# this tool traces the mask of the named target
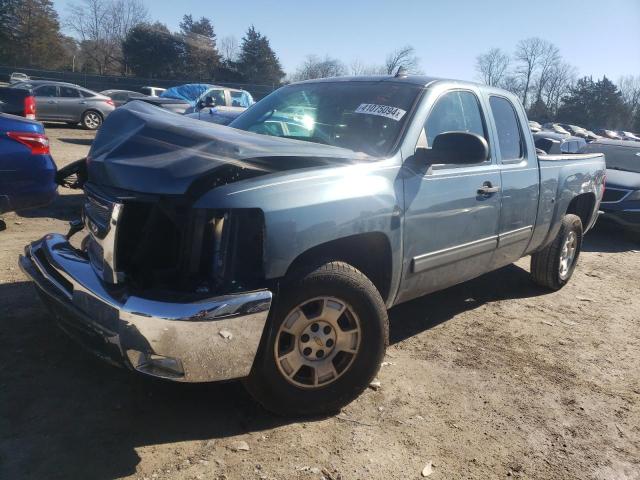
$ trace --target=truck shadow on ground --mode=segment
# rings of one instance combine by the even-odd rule
[[[634,240],[630,233],[618,226],[603,222],[599,222],[592,231],[589,232],[584,238],[582,250],[586,252],[618,253],[636,250],[640,250],[640,240]]]
[[[48,205],[41,207],[17,212],[17,215],[24,218],[54,218],[60,220],[68,221],[80,218],[82,206],[84,199],[83,191],[79,191],[79,193],[58,195],[53,202]]]
[[[0,285],[0,358],[0,412],[0,478],[33,478],[64,479],[75,478],[112,479],[134,474],[140,461],[136,448],[179,442],[197,442],[196,451],[209,458],[221,455],[228,437],[266,430],[300,420],[273,417],[254,403],[238,382],[222,384],[177,384],[146,379],[102,363],[80,349],[52,324],[50,316],[42,306],[32,285],[26,281]],[[391,342],[396,343],[448,320],[463,312],[493,301],[542,295],[547,293],[533,284],[527,271],[514,264],[458,286],[408,302],[391,310]],[[172,471],[185,460],[171,451],[170,456],[156,461]]]
[[[93,142],[94,138],[59,138],[58,140],[62,142],[77,145],[90,146]]]

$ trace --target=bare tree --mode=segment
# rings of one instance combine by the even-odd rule
[[[333,77],[346,75],[347,71],[343,63],[337,59],[326,56],[322,59],[316,55],[308,55],[302,65],[299,66],[296,72],[291,78],[296,81],[311,79]]]
[[[576,68],[565,62],[559,62],[551,68],[547,75],[547,79],[543,88],[542,95],[543,99],[548,111],[555,117],[557,114],[562,98],[568,94],[571,87],[575,82],[576,74]]]
[[[385,66],[381,65],[369,65],[364,63],[359,59],[354,59],[349,65],[349,71],[351,75],[358,76],[383,75],[385,75],[387,71]]]
[[[479,55],[476,59],[476,70],[484,83],[491,86],[501,86],[509,69],[510,60],[509,55],[503,52],[498,48],[492,48],[489,52]]]
[[[631,125],[633,122],[633,118],[638,117],[640,113],[640,75],[635,76],[629,75],[620,77],[618,81],[618,85],[623,101],[627,107],[628,113],[628,117],[625,121],[626,125]]]
[[[419,58],[415,55],[415,49],[411,46],[407,45],[395,50],[388,55],[387,55],[385,63],[386,73],[390,75],[395,74],[400,68],[404,68],[409,73],[422,73],[419,68],[420,64]]]
[[[548,42],[543,42],[539,64],[539,71],[535,81],[536,87],[536,102],[541,101],[543,92],[551,74],[556,68],[561,60],[559,49],[554,45]]]
[[[223,61],[227,63],[231,63],[236,61],[239,55],[240,49],[240,45],[238,39],[234,35],[229,35],[221,39],[218,43],[218,49]]]
[[[521,79],[522,89],[522,101],[523,105],[527,106],[528,95],[536,72],[540,64],[546,48],[547,42],[537,37],[522,40],[517,44],[514,58],[519,64],[516,70],[517,74]]]
[[[99,73],[104,74],[116,67],[125,68],[121,51],[122,42],[134,27],[148,19],[148,12],[142,0],[83,0],[79,3],[71,4],[68,10],[68,15],[65,22],[68,28],[75,33],[79,40],[85,57],[95,64]]]

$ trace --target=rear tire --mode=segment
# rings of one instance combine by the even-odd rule
[[[102,115],[98,112],[93,110],[89,110],[84,112],[81,119],[81,123],[83,128],[89,130],[96,130],[102,125],[103,119]]]
[[[266,409],[281,416],[302,416],[332,414],[353,400],[365,390],[378,372],[388,343],[388,321],[386,307],[377,289],[365,275],[345,262],[331,262],[315,268],[308,268],[286,279],[274,304],[250,376],[243,381],[247,390]]]
[[[534,282],[541,286],[554,290],[560,290],[570,279],[576,266],[581,249],[583,234],[583,228],[581,220],[577,215],[568,214],[563,217],[560,229],[555,239],[543,249],[533,254],[531,258],[531,274]]]

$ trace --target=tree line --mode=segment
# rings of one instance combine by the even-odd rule
[[[499,48],[493,48],[486,52],[477,56],[475,68],[479,78],[483,83],[508,90],[517,95],[527,110],[529,118],[542,122],[553,121],[580,125],[592,128],[602,127],[640,131],[640,75],[621,77],[616,84],[606,77],[594,80],[591,76],[578,77],[576,68],[564,60],[557,46],[541,38],[534,37],[520,40],[511,54]]]
[[[175,79],[187,78],[200,81],[228,81],[279,85],[285,76],[282,66],[267,37],[259,32],[252,24],[240,41],[231,36],[218,40],[211,19],[204,17],[195,20],[192,15],[184,14],[178,32],[171,32],[167,26],[159,22],[152,22],[144,0],[79,0],[69,6],[65,16],[61,20],[51,0],[0,0],[0,63],[26,67],[74,71],[103,75],[133,75],[150,78]],[[63,30],[73,33],[73,37],[63,34]]]
[[[26,67],[75,71],[105,75],[134,75],[147,78],[170,79],[188,79],[205,82],[222,81],[262,84],[277,86],[283,82],[346,75],[369,75],[392,74],[402,67],[409,73],[421,73],[420,62],[413,47],[408,45],[390,51],[380,64],[365,64],[357,58],[348,64],[329,56],[308,55],[287,79],[280,62],[267,37],[251,24],[240,41],[234,35],[218,39],[212,20],[206,17],[195,19],[189,14],[184,15],[177,32],[172,32],[165,24],[151,21],[149,12],[143,0],[78,0],[70,5],[61,20],[51,0],[0,0],[0,63]],[[493,48],[477,57],[475,66],[479,79],[486,84],[507,89],[519,96],[531,118],[541,121],[560,121],[588,126],[640,130],[640,75],[623,77],[615,84],[608,78],[578,77],[576,68],[564,60],[557,46],[543,39],[535,37],[521,40],[510,53],[498,48]],[[63,30],[74,35],[65,35]]]

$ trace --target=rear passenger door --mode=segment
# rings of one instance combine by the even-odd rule
[[[56,113],[58,109],[58,89],[56,85],[42,85],[35,88],[34,92],[36,103],[36,116],[38,120],[56,120]]]
[[[409,163],[405,163],[404,188],[405,208],[404,231],[404,247],[405,257],[402,286],[397,301],[401,302],[470,279],[487,271],[497,243],[497,233],[500,210],[500,172],[494,156],[490,154],[488,161],[473,165],[434,165],[423,171]],[[486,139],[492,149],[486,118],[476,92],[462,89],[447,90],[437,98],[429,112],[416,147],[429,148],[438,134],[450,131],[465,131],[478,134]],[[483,194],[478,191],[484,187],[497,188],[494,192]]]
[[[489,95],[489,104],[496,138],[495,145],[496,154],[499,160],[502,191],[502,204],[498,234],[498,247],[492,260],[492,268],[498,268],[513,262],[523,256],[531,238],[537,215],[539,198],[539,173],[537,157],[531,141],[527,142],[524,132],[528,133],[527,120],[521,108],[517,108],[510,98],[498,95]]]
[[[66,121],[73,121],[78,122],[86,107],[86,101],[81,95],[78,89],[67,86],[59,86],[59,119]]]

